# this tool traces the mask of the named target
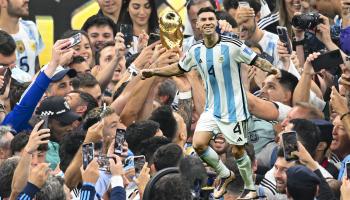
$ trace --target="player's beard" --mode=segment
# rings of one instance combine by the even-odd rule
[[[9,16],[14,17],[27,17],[29,14],[29,10],[26,8],[28,4],[28,2],[23,3],[20,7],[14,7],[12,3],[11,4],[10,0],[7,0],[8,4],[7,11]]]

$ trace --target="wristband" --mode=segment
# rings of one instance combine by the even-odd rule
[[[186,91],[188,92],[179,92],[179,93],[178,95],[179,99],[188,99],[192,98],[192,92],[190,91]]]
[[[120,186],[120,187],[124,187],[123,182],[123,178],[119,175],[115,175],[117,176],[112,176],[110,180],[111,186],[112,188]]]
[[[340,118],[341,121],[345,116],[350,115],[350,112],[349,112],[342,114]]]
[[[304,45],[305,41],[305,39],[304,39],[297,41],[296,40],[294,37],[292,44],[294,47],[301,45]]]

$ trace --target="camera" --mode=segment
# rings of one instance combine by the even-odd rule
[[[319,24],[323,22],[322,18],[320,18],[320,14],[316,13],[307,13],[305,14],[297,15],[292,18],[292,25],[297,28],[304,30],[309,30],[313,29]]]

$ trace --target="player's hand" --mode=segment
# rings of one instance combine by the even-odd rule
[[[94,184],[96,183],[99,177],[99,165],[97,159],[98,158],[94,158],[87,166],[88,167],[84,170],[82,165],[81,168],[80,168],[83,181],[84,182],[86,182]]]
[[[143,29],[142,31],[138,38],[138,47],[137,45],[138,52],[140,52],[146,47],[147,47],[148,42],[149,38],[149,36]]]
[[[150,77],[154,76],[154,74],[153,69],[145,69],[141,70],[141,79],[144,80],[148,78],[152,78]]]
[[[238,25],[240,25],[244,22],[254,17],[255,17],[255,13],[253,8],[239,7],[238,7],[236,12],[235,19]]]
[[[115,37],[115,42],[116,56],[119,57],[117,56],[121,57],[117,59],[119,59],[123,57],[125,54],[126,50],[125,41],[123,37],[125,36],[120,32],[118,32]]]
[[[221,33],[228,32],[233,32],[233,29],[231,25],[225,20],[219,20],[218,22],[220,30],[221,30]]]
[[[288,69],[290,65],[290,60],[291,54],[289,54],[286,44],[280,41],[278,41],[277,44],[277,51],[281,61],[283,62],[284,66]]]

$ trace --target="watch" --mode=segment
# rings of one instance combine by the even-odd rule
[[[305,39],[304,39],[297,41],[296,40],[294,37],[293,40],[292,45],[295,47],[300,45],[304,45],[305,41]]]

